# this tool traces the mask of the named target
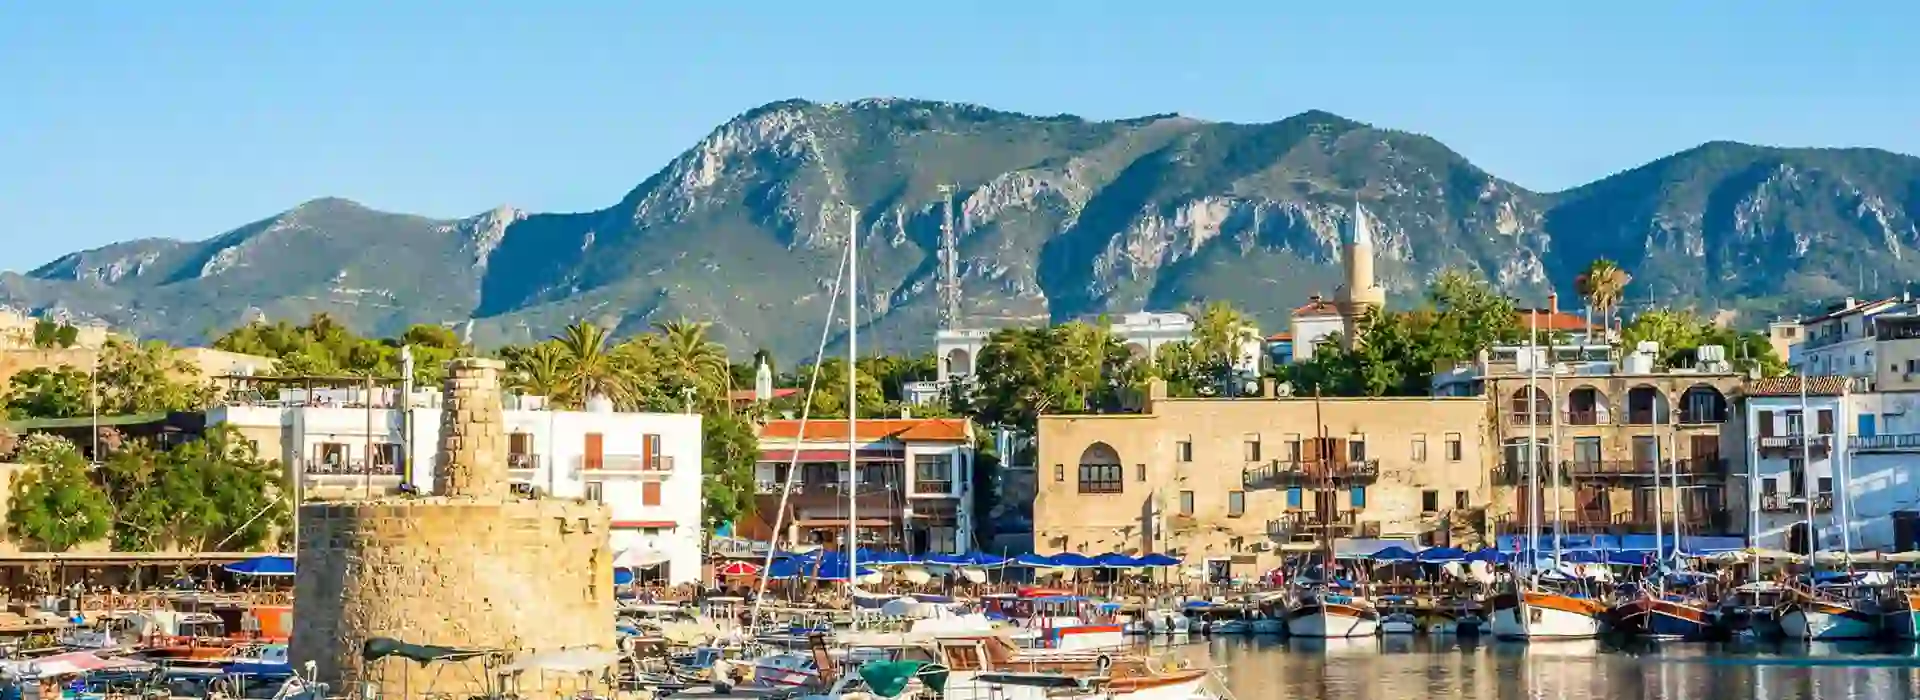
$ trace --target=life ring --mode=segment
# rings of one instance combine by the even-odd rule
[[[1102,654],[1096,658],[1095,664],[1096,672],[1102,676],[1107,676],[1113,665],[1113,659],[1108,655]]]

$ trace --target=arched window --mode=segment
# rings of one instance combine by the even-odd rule
[[[1120,493],[1124,488],[1124,470],[1116,450],[1103,442],[1096,442],[1083,450],[1078,466],[1078,492],[1087,494]]]

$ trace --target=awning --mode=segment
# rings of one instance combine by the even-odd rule
[[[848,523],[846,519],[813,519],[809,520],[800,520],[795,523],[796,526],[804,528],[815,528],[832,527],[845,528]],[[873,519],[863,518],[858,520],[858,527],[888,527],[895,524],[885,519]]]

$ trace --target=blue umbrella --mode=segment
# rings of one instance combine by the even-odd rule
[[[237,562],[223,567],[229,572],[242,575],[269,577],[290,577],[295,575],[295,561],[293,557],[281,555],[267,555]]]
[[[1416,554],[1398,546],[1390,546],[1372,553],[1369,558],[1375,561],[1390,563],[1415,561]]]
[[[1069,552],[1064,552],[1048,557],[1057,566],[1076,568],[1093,568],[1101,566],[1097,561],[1090,557],[1081,554]]]
[[[622,568],[616,568],[613,573],[613,581],[615,585],[620,586],[631,584],[635,578],[634,573],[630,570]]]
[[[1036,554],[1021,554],[1014,559],[1015,563],[1023,566],[1045,568],[1060,566],[1048,557]]]
[[[1181,563],[1179,559],[1160,553],[1151,553],[1140,557],[1139,561],[1143,566],[1158,567],[1166,567],[1177,566]]]
[[[1110,553],[1097,556],[1093,559],[1100,567],[1117,568],[1131,568],[1141,566],[1140,560],[1118,553]]]
[[[1480,561],[1495,564],[1508,562],[1511,558],[1504,552],[1497,549],[1488,548],[1482,549],[1466,554],[1464,560],[1469,562]]]
[[[1445,563],[1466,560],[1467,554],[1463,549],[1448,547],[1435,547],[1420,551],[1415,557],[1415,560],[1422,563]]]
[[[1006,564],[1008,560],[1004,557],[994,555],[982,552],[978,552],[968,555],[968,563],[974,566],[988,567],[999,566]]]

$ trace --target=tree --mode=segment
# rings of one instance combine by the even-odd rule
[[[1586,301],[1590,309],[1601,309],[1603,313],[1603,327],[1611,331],[1618,331],[1614,321],[1617,307],[1625,295],[1625,289],[1633,278],[1612,260],[1601,258],[1592,261],[1584,271],[1576,277],[1575,284],[1576,290]]]
[[[506,348],[501,351],[506,359],[508,373],[505,379],[506,388],[525,394],[552,397],[564,391],[567,372],[567,357],[565,349],[556,342],[545,342],[524,348]]]
[[[211,384],[201,381],[198,368],[191,363],[176,358],[169,346],[156,340],[137,344],[118,340],[108,342],[101,352],[95,376],[99,392],[100,412],[107,414],[132,414],[168,411],[186,411],[203,409],[213,401],[217,391]]]
[[[160,452],[143,444],[127,447],[104,463],[101,472],[113,507],[112,535],[116,549],[149,551],[171,547],[203,551],[210,549],[252,550],[269,543],[276,531],[287,526],[290,510],[284,496],[286,490],[278,463],[261,460],[252,444],[229,426],[218,426],[200,439]]]
[[[1697,349],[1705,344],[1725,347],[1726,358],[1737,372],[1756,370],[1763,376],[1784,376],[1789,370],[1764,334],[1740,331],[1720,326],[1688,310],[1652,309],[1637,315],[1622,331],[1623,345],[1635,348],[1641,341],[1659,342],[1662,362],[1669,366],[1687,366],[1697,363]]]
[[[1486,281],[1463,273],[1448,271],[1438,276],[1430,287],[1426,307],[1402,312],[1386,312],[1372,308],[1361,322],[1366,334],[1351,350],[1342,347],[1338,334],[1323,340],[1315,349],[1312,358],[1280,370],[1280,375],[1292,384],[1296,393],[1335,396],[1416,396],[1429,394],[1435,364],[1465,362],[1496,343],[1517,340],[1520,335],[1511,301],[1495,292]]]
[[[655,375],[660,392],[670,399],[683,398],[689,390],[704,407],[723,408],[733,386],[732,375],[725,349],[708,337],[709,323],[676,320],[654,325],[659,336],[652,345]]]
[[[37,367],[22,371],[10,377],[5,400],[8,417],[13,420],[75,417],[89,415],[92,406],[90,395],[93,383],[87,372],[67,366],[56,368]]]
[[[990,336],[978,358],[975,390],[968,402],[981,422],[1033,430],[1040,415],[1119,409],[1123,392],[1136,388],[1147,376],[1149,368],[1139,363],[1113,338],[1104,323],[1090,324],[1074,322],[1052,327],[1003,329]]]
[[[37,453],[33,458],[49,460],[28,462],[36,467],[25,471],[12,484],[7,518],[9,534],[44,551],[61,552],[83,543],[99,539],[107,534],[112,521],[112,509],[106,495],[91,479],[85,463],[75,450]]]
[[[703,417],[703,440],[702,491],[705,523],[710,532],[719,524],[732,522],[754,511],[755,471],[759,453],[758,439],[751,424],[742,417],[731,412],[721,411]]]
[[[847,416],[847,363],[843,358],[827,358],[817,365],[819,376],[813,392],[797,396],[788,403],[782,402],[778,405],[785,410],[796,410],[800,404],[811,404],[808,413],[810,419],[843,418]],[[881,417],[886,411],[887,401],[878,381],[871,373],[856,371],[857,388],[856,397],[860,417]],[[797,374],[800,378],[798,382],[803,389],[810,383],[815,366],[803,366]]]
[[[70,324],[46,319],[40,319],[35,322],[33,330],[33,347],[40,349],[54,349],[71,348],[77,343],[78,335],[78,329]]]
[[[633,385],[631,373],[608,347],[609,334],[589,321],[581,321],[567,327],[551,339],[559,344],[566,358],[560,397],[563,403],[578,407],[597,395],[618,403],[631,400]]]

